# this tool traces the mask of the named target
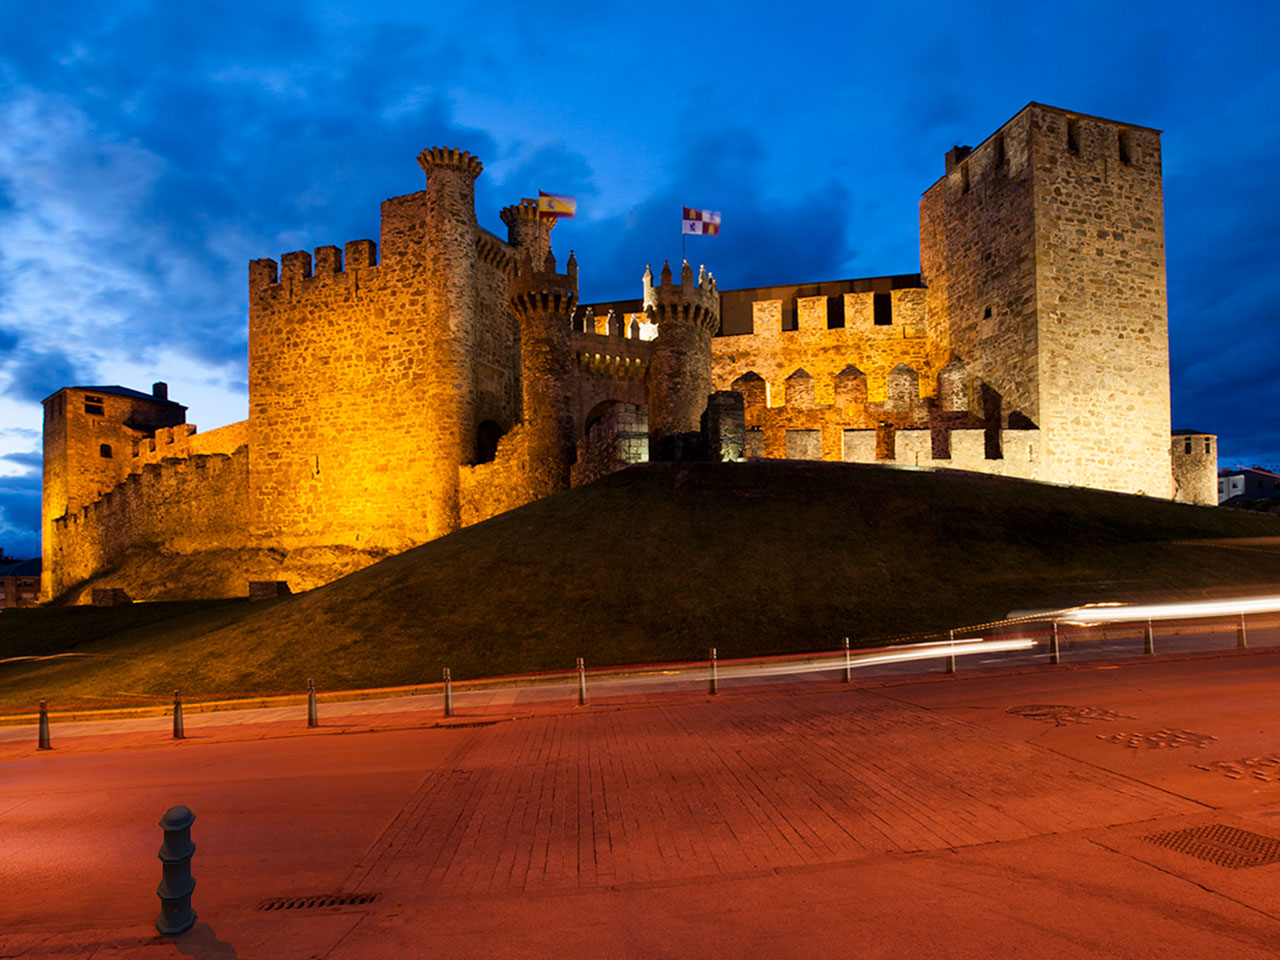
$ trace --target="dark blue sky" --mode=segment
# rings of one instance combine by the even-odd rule
[[[432,144],[463,146],[485,160],[476,203],[482,224],[503,235],[496,209],[540,188],[579,196],[579,217],[554,231],[557,250],[577,249],[586,300],[637,296],[644,265],[679,255],[679,206],[715,207],[725,214],[722,237],[690,240],[690,259],[707,261],[723,288],[917,271],[917,201],[954,143],[976,143],[1030,100],[1163,129],[1174,424],[1220,433],[1222,463],[1280,463],[1277,243],[1280,65],[1274,46],[1280,10],[1276,3],[895,3],[513,3],[137,2],[37,4],[0,0],[0,543],[16,554],[38,552],[40,398],[70,381],[146,386],[162,378],[203,429],[245,417],[246,263],[251,258],[377,235],[379,201],[422,187],[415,153]]]

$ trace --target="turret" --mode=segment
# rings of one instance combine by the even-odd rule
[[[573,403],[574,370],[571,347],[571,321],[578,299],[578,266],[572,251],[566,264],[566,273],[557,273],[555,258],[549,247],[538,270],[528,252],[519,258],[509,284],[511,311],[520,324],[524,427],[528,450],[530,493],[536,498],[568,488],[575,451]]]
[[[647,266],[643,279],[644,311],[649,322],[657,324],[658,330],[648,375],[648,390],[651,458],[661,460],[695,456],[701,439],[701,419],[712,390],[711,365],[711,339],[720,323],[720,300],[714,277],[701,267],[696,284],[690,264],[686,260],[682,266],[680,283],[675,284],[669,264],[664,263],[659,284],[655,287],[651,270]]]
[[[500,212],[501,219],[508,228],[508,241],[516,250],[517,261],[527,255],[535,265],[543,263],[550,250],[550,233],[559,218],[552,216],[540,217],[537,200],[525,198],[518,203],[503,208]]]
[[[474,369],[470,359],[475,354],[476,310],[475,250],[477,226],[474,208],[474,182],[483,164],[469,153],[455,148],[436,147],[421,151],[417,159],[427,178],[425,196],[427,229],[423,236],[425,275],[421,276],[425,311],[425,409],[431,411],[433,426],[427,433],[422,454],[430,464],[430,482],[426,490],[429,537],[441,536],[460,527],[458,465],[474,459],[475,395]]]

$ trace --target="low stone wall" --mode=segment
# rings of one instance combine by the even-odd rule
[[[118,566],[129,551],[143,544],[165,553],[192,554],[211,549],[240,549],[248,544],[248,448],[243,446],[231,454],[201,454],[148,463],[95,502],[52,523],[52,555],[45,560],[55,575],[50,591],[55,598],[70,587]],[[152,591],[129,584],[131,596],[148,598]]]
[[[495,458],[492,462],[459,468],[459,500],[461,526],[466,527],[530,502],[533,498],[530,488],[530,471],[523,425],[519,424],[499,440]]]

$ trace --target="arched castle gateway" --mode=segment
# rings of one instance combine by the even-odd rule
[[[66,387],[45,400],[43,524],[45,598],[109,585],[138,598],[243,595],[252,579],[308,588],[528,501],[653,457],[784,457],[954,468],[1206,502],[1217,463],[1211,435],[1171,443],[1159,132],[1032,103],[975,148],[956,147],[920,204],[921,273],[720,291],[711,275],[686,264],[645,271],[640,299],[579,305],[577,259],[552,252],[553,219],[539,218],[533,200],[504,208],[505,240],[477,226],[473,202],[481,161],[453,148],[422,151],[426,189],[383,202],[381,241],[361,240],[254,261],[249,266],[249,419],[200,434],[159,383],[150,394],[115,386]]]

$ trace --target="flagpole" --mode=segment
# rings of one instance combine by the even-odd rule
[[[681,227],[681,235],[682,239],[681,246],[681,257],[682,265],[686,258],[685,247],[685,241],[686,235],[683,228],[684,218],[684,212],[682,208]]]

